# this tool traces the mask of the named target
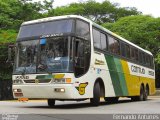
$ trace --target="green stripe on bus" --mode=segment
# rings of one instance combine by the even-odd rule
[[[114,57],[113,56],[109,56],[109,55],[105,57],[107,62],[109,71],[111,78],[113,86],[116,96],[121,96],[122,95],[122,91],[121,84],[119,78],[119,74],[118,76],[116,65],[114,59]]]
[[[115,65],[117,69],[116,70],[118,74],[121,87],[123,95],[122,93],[123,96],[128,96],[128,91],[126,82],[124,74],[122,67],[122,65],[120,59],[116,58],[114,58]]]

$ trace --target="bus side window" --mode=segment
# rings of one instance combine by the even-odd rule
[[[105,34],[101,33],[101,46],[102,48],[101,49],[105,51],[107,51],[107,38]]]
[[[145,54],[143,52],[142,55],[142,63],[145,64],[146,62],[145,58]]]
[[[142,65],[143,63],[144,60],[143,59],[143,54],[140,50],[139,53],[139,61]]]
[[[125,45],[124,43],[121,43],[121,54],[124,58],[126,56]]]
[[[150,65],[149,60],[149,55],[146,54],[145,57],[146,55],[146,64],[149,68]]]
[[[150,56],[150,64],[151,68],[154,68],[154,63],[153,58],[154,57]]]
[[[112,53],[114,53],[114,38],[113,38],[110,36],[108,36],[108,41],[109,51]]]
[[[81,20],[76,20],[76,33],[80,36],[87,38],[87,40],[90,40],[90,36],[89,25],[88,23]]]
[[[93,35],[94,47],[97,48],[101,49],[101,45],[100,36],[100,32],[97,30],[93,28]]]
[[[135,60],[138,61],[138,49],[135,49],[135,53],[134,51],[135,56]]]
[[[132,47],[130,48],[131,56],[131,60],[136,60],[135,51],[136,50]]]
[[[114,53],[118,55],[120,54],[120,45],[119,41],[115,39],[114,42]]]
[[[125,49],[126,47],[126,57],[129,58],[130,58],[130,46],[128,45],[126,45]]]

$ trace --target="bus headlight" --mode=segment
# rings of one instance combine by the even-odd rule
[[[13,80],[13,84],[23,84],[23,81],[21,80]]]
[[[71,83],[71,78],[61,78],[59,79],[52,79],[52,83]]]

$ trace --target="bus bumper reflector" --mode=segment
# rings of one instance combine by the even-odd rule
[[[22,101],[22,102],[30,100],[27,98],[18,98],[18,101]]]

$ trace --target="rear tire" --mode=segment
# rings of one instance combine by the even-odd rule
[[[100,86],[98,82],[96,82],[94,86],[93,94],[93,98],[90,99],[90,103],[94,106],[98,106],[100,103]]]
[[[48,106],[50,107],[54,107],[55,105],[55,99],[48,99]]]
[[[140,91],[139,101],[143,101],[145,96],[145,91],[143,86],[141,86]]]
[[[131,100],[134,101],[144,101],[145,97],[145,91],[143,86],[141,84],[140,91],[140,95],[139,96],[135,96],[131,97]]]
[[[148,87],[147,86],[144,92],[144,99],[142,100],[146,101],[148,99],[149,91]]]

